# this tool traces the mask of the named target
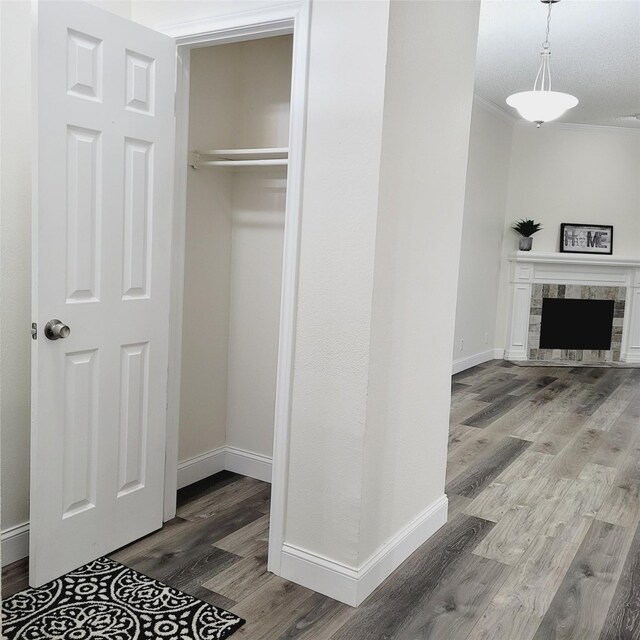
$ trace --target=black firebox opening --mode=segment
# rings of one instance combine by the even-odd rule
[[[544,298],[542,305],[540,348],[545,349],[598,350],[610,350],[614,311],[614,301],[607,300],[572,299],[554,298]]]

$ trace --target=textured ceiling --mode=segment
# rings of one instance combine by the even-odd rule
[[[640,113],[640,0],[564,0],[553,5],[550,35],[552,89],[576,95],[581,103],[569,111],[558,121],[564,122],[640,128],[640,120],[619,117]],[[517,116],[517,112],[505,104],[506,97],[512,93],[531,89],[539,66],[541,45],[545,34],[547,5],[537,0],[482,0],[476,78],[476,93]]]

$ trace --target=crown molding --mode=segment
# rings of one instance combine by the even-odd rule
[[[606,132],[622,134],[630,133],[634,135],[640,134],[640,128],[607,125],[561,122],[551,122],[541,125],[545,128],[576,131]],[[511,124],[515,124],[520,127],[530,127],[535,128],[535,124],[517,117],[507,110],[496,103],[474,92],[474,104],[479,105],[488,111],[502,118]]]
[[[501,118],[512,125],[516,123],[519,120],[513,115],[507,109],[503,108],[494,102],[484,97],[477,93],[474,93],[474,104],[478,105],[493,114]]]
[[[542,128],[556,130],[579,131],[583,131],[595,133],[599,132],[604,133],[627,134],[636,135],[640,135],[640,128],[621,127],[606,125],[587,124],[581,123],[555,122],[542,124]],[[524,120],[517,120],[517,127],[528,127],[535,128],[535,124]]]

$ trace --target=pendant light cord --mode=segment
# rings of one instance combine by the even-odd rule
[[[553,3],[554,2],[549,2],[548,5],[548,13],[547,18],[546,35],[545,40],[543,43],[543,48],[549,48],[550,44],[549,39],[550,26],[551,18],[551,11]]]
[[[551,83],[550,60],[551,55],[549,37],[551,17],[551,10],[553,2],[549,0],[548,5],[548,9],[545,41],[542,44],[543,49],[541,53],[542,60],[535,80],[533,90],[536,91],[551,91]],[[537,86],[540,81],[540,87]]]

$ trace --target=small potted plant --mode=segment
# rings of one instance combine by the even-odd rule
[[[515,223],[511,228],[520,234],[519,245],[519,250],[524,251],[530,251],[532,247],[532,238],[531,236],[542,228],[541,224],[529,219],[521,219]]]

